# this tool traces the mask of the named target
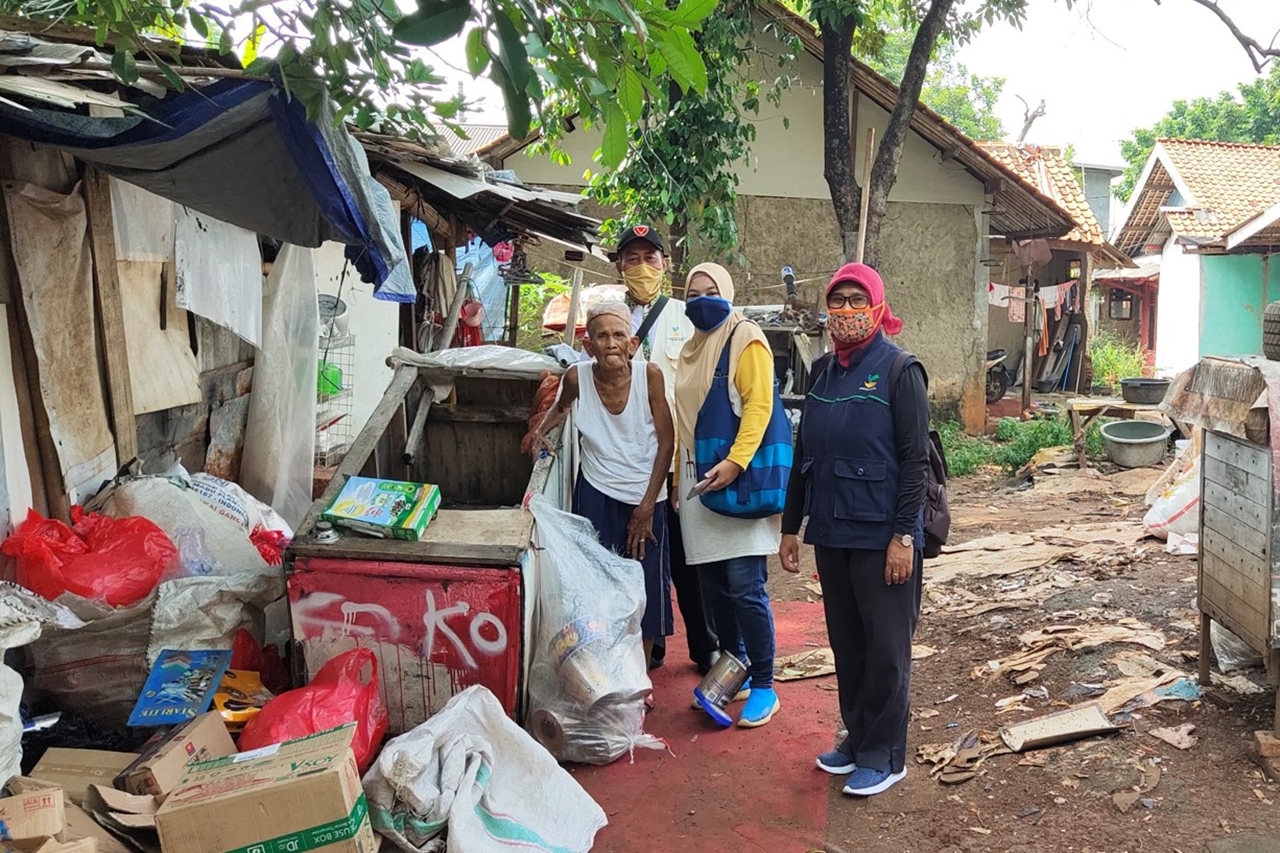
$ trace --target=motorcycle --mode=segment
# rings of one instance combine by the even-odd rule
[[[987,370],[986,389],[986,401],[990,404],[1001,400],[1007,392],[1012,380],[1005,365],[1007,354],[1005,349],[988,351],[985,364]]]

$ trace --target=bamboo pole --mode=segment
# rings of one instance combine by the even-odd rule
[[[862,263],[865,255],[865,250],[871,174],[874,163],[875,141],[875,127],[869,127],[867,133],[867,143],[864,158],[860,205],[859,225],[854,262]]]
[[[580,303],[583,280],[583,271],[579,268],[574,270],[570,297],[569,310],[563,339],[565,344],[573,348],[576,338],[576,319]]]

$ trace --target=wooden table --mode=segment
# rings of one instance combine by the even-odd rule
[[[1109,398],[1076,398],[1068,401],[1066,405],[1072,423],[1074,445],[1078,458],[1080,468],[1084,470],[1088,466],[1085,445],[1085,434],[1090,424],[1098,417],[1106,417],[1120,419],[1135,419],[1140,414],[1149,412],[1160,413],[1159,404],[1136,404]]]

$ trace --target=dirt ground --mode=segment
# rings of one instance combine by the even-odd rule
[[[1042,566],[995,577],[957,577],[934,583],[926,562],[926,602],[916,640],[938,652],[914,663],[908,777],[889,793],[861,801],[841,796],[839,779],[831,782],[827,832],[828,850],[892,849],[898,853],[953,853],[957,851],[1082,851],[1280,852],[1280,786],[1267,781],[1248,753],[1252,731],[1270,728],[1275,705],[1273,687],[1249,695],[1216,685],[1194,701],[1167,700],[1110,717],[1123,731],[1029,754],[994,754],[978,765],[976,778],[945,785],[930,776],[931,765],[915,760],[920,747],[944,746],[971,732],[999,749],[998,728],[1085,701],[1123,679],[1115,661],[1128,653],[1145,655],[1196,680],[1199,618],[1194,609],[1196,557],[1166,555],[1161,541],[1139,540],[1146,488],[1161,474],[1160,470],[1109,473],[1068,471],[1038,476],[1032,488],[1011,490],[995,475],[952,481],[953,545],[993,534],[1112,524],[1127,534]],[[990,676],[990,663],[1026,649],[1018,635],[1048,626],[1138,625],[1159,635],[1161,649],[1111,643],[1052,654],[1033,684],[1017,688],[1007,675]],[[782,600],[819,599],[809,549],[800,576],[771,571],[770,593]],[[1148,734],[1151,729],[1193,723],[1198,743],[1183,751]],[[1260,687],[1267,685],[1263,670],[1238,672]],[[1005,552],[1010,560],[1030,552],[1016,545]],[[986,607],[1005,601],[1012,606],[993,610]],[[1042,590],[1020,603],[1017,596]]]

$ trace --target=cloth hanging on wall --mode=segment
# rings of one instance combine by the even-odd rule
[[[228,329],[258,347],[262,340],[263,316],[263,291],[262,262],[256,234],[185,207],[178,208],[174,242],[177,304]]]
[[[119,468],[102,386],[87,215],[79,184],[66,196],[31,184],[6,182],[3,191],[15,266],[37,362],[38,377],[31,377],[47,416],[67,496],[74,505],[93,493]]]

